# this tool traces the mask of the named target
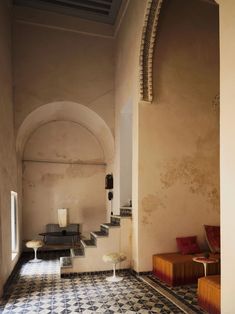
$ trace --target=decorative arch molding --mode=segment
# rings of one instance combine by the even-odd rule
[[[157,34],[157,30],[160,12],[161,10],[162,4],[164,0],[148,0],[147,5],[142,34],[141,46],[140,51],[140,95],[141,101],[145,101],[152,102],[153,96],[153,56],[156,39]]]
[[[153,56],[155,47],[158,28],[158,23],[162,5],[165,0],[148,0],[147,3],[146,11],[143,28],[140,52],[140,100],[143,101],[152,102],[153,98]],[[222,0],[201,0],[209,3],[215,5],[219,5]]]
[[[16,147],[17,153],[19,158],[22,159],[24,151],[25,145],[31,134],[38,128],[46,123],[53,121],[71,121],[80,124],[86,128],[96,137],[100,144],[104,152],[105,162],[108,164],[113,162],[114,154],[114,139],[112,134],[109,128],[102,118],[96,113],[87,107],[83,105],[74,102],[64,101],[59,102],[54,102],[47,104],[43,105],[36,109],[27,116],[21,125],[18,131],[16,139]]]

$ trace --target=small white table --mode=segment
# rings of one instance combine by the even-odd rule
[[[207,265],[209,264],[218,263],[219,261],[218,259],[211,257],[207,258],[202,256],[203,257],[195,257],[194,256],[193,261],[198,263],[202,263],[204,267],[204,274],[206,278],[207,275]]]

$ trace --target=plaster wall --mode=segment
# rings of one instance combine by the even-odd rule
[[[57,101],[72,101],[88,107],[99,115],[113,131],[114,127],[113,81],[114,70],[113,39],[100,36],[90,36],[86,34],[72,32],[64,26],[64,22],[69,18],[61,16],[56,18],[56,29],[52,27],[55,20],[55,14],[45,13],[36,14],[34,9],[31,15],[29,14],[21,17],[22,10],[15,11],[14,20],[14,51],[13,55],[14,67],[15,101],[15,126],[17,130],[28,114],[40,106]],[[35,20],[40,17],[40,23],[31,24],[33,15]],[[59,21],[64,28],[59,28]],[[74,19],[70,19],[72,24]]]
[[[20,155],[26,139],[35,128],[51,120],[60,120],[79,121],[83,126],[87,126],[99,140],[105,151],[114,151],[109,141],[114,133],[114,97],[113,92],[114,66],[113,45],[114,41],[112,36],[113,30],[106,26],[58,14],[33,9],[16,7],[14,11],[13,22],[13,40],[14,86],[15,128],[18,135],[17,143]],[[84,189],[90,190],[93,175],[98,185],[102,183],[102,189],[104,185],[104,171],[113,172],[113,155],[106,156],[107,169],[102,165],[93,166],[93,174],[89,174],[90,185],[84,185]],[[48,152],[44,157],[55,157],[56,160],[69,162],[79,159],[77,155],[79,148],[73,152],[64,150],[62,156],[50,155],[56,147],[52,145],[48,148]],[[27,167],[23,175],[27,176],[26,180],[36,180],[33,174],[39,166],[35,164]],[[109,206],[106,196],[106,205],[103,206],[103,188],[96,207],[102,203],[102,211],[100,208],[100,217],[102,217],[103,209]],[[102,159],[101,155],[95,153],[93,157],[88,157],[90,163],[92,158],[96,162]],[[37,195],[38,206],[44,207],[42,195]],[[48,166],[41,169],[41,174],[49,171]],[[28,157],[34,158],[33,149]],[[65,171],[63,167],[58,167],[57,171]],[[83,150],[85,153],[87,145],[83,145]],[[94,214],[94,224],[98,220]],[[23,205],[28,208],[28,201]],[[64,146],[71,147],[70,142]],[[87,227],[93,229],[92,223]],[[80,149],[79,156],[83,158]],[[72,184],[77,184],[76,179]],[[92,111],[86,112],[86,108]],[[37,140],[33,145],[37,146]],[[30,166],[31,171],[27,171]],[[40,188],[36,191],[40,193]],[[88,206],[92,205],[88,201]]]
[[[159,253],[177,251],[175,237],[197,235],[201,247],[205,248],[203,224],[218,225],[220,221],[219,164],[219,110],[216,96],[219,92],[219,55],[218,6],[205,2],[200,1],[174,0],[170,1],[165,0],[161,12],[154,58],[154,81],[153,85],[154,99],[152,104],[141,103],[139,109],[139,235],[139,249],[142,253],[139,262],[139,271],[148,271],[152,269],[152,254]]]
[[[142,31],[147,0],[130,0],[123,20],[116,37],[115,48],[115,133],[115,153],[114,180],[114,209],[119,210],[120,204],[120,155],[121,157],[120,136],[121,114],[124,107],[131,104],[133,117],[132,122],[132,151],[133,155],[132,162],[132,201],[133,207],[132,232],[132,265],[137,271],[138,265],[138,189],[138,127],[138,112],[139,90],[139,56],[141,41]]]
[[[132,113],[121,112],[120,131],[120,155],[121,153],[120,160],[120,205],[122,206],[129,205],[129,203],[132,198]]]
[[[0,2],[0,68],[0,119],[0,199],[0,294],[1,296],[4,284],[11,272],[17,260],[18,256],[12,261],[11,252],[11,222],[10,215],[11,209],[10,205],[11,193],[12,190],[17,192],[17,172],[15,146],[14,130],[13,123],[13,110],[12,87],[11,47],[11,7],[9,1],[4,0]]]
[[[220,164],[221,174],[221,215],[222,237],[222,256],[221,285],[222,283],[221,313],[228,314],[233,314],[235,311],[235,306],[233,290],[235,282],[235,274],[234,270],[235,260],[234,239],[235,221],[235,214],[234,209],[235,205],[234,196],[235,164],[235,147],[234,143],[235,133],[234,121],[235,111],[234,102],[235,94],[234,83],[235,63],[234,59],[235,49],[235,43],[233,40],[235,33],[235,2],[231,0],[219,1],[220,15],[220,75],[221,85],[220,128],[220,132],[221,148],[220,152],[221,160]]]
[[[39,233],[44,231],[47,223],[58,223],[57,208],[68,208],[69,222],[81,224],[83,234],[87,235],[90,231],[99,229],[99,224],[106,221],[105,191],[104,186],[105,169],[104,154],[100,144],[92,133],[82,126],[77,123],[66,121],[53,121],[38,128],[30,137],[25,147],[23,162],[23,198],[24,202],[23,211],[23,240],[37,237]]]

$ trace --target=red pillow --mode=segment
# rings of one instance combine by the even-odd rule
[[[220,226],[213,226],[205,225],[206,239],[209,247],[212,253],[220,253]]]
[[[181,253],[185,255],[186,254],[193,254],[200,253],[200,248],[197,242],[197,236],[192,236],[188,237],[184,237],[176,238],[176,242],[177,242],[178,249]]]

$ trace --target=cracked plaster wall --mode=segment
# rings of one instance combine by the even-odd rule
[[[219,176],[219,113],[218,106],[214,106],[214,100],[219,91],[219,58],[218,7],[205,2],[181,0],[166,0],[163,5],[160,18],[154,60],[154,100],[151,105],[142,103],[139,109],[139,145],[140,149],[139,162],[139,228],[140,240],[139,247],[142,252],[142,257],[140,261],[139,271],[148,271],[152,269],[152,254],[177,251],[175,237],[197,235],[202,248],[206,248],[203,228],[203,224],[219,224],[220,213]]]
[[[23,158],[23,199],[24,203],[23,210],[23,240],[38,237],[38,233],[45,231],[46,224],[51,223],[58,223],[57,208],[68,208],[69,216],[69,222],[81,224],[83,234],[88,234],[90,231],[99,229],[99,224],[106,221],[105,190],[104,191],[105,171],[104,156],[102,148],[96,138],[87,129],[76,123],[65,121],[53,121],[38,128],[31,136],[26,145]]]

